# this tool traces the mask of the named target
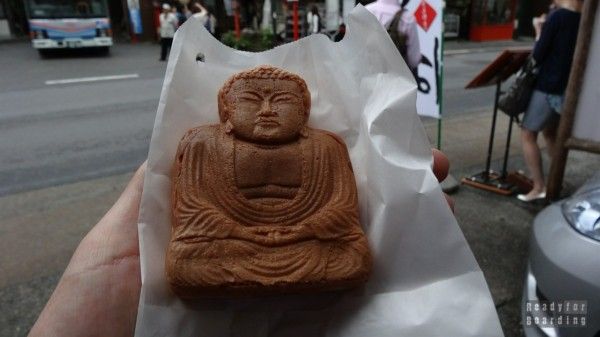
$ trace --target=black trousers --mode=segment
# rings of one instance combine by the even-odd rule
[[[167,55],[170,50],[172,44],[173,38],[163,38],[165,37],[161,38],[161,51],[160,60],[166,60]]]

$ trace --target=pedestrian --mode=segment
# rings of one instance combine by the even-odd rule
[[[214,11],[213,7],[209,6],[207,6],[208,15],[209,19],[208,26],[207,28],[212,35],[216,35],[217,33],[217,19],[215,15],[214,14],[213,15]]]
[[[557,8],[557,4],[555,0],[550,4],[549,8],[548,13],[544,13],[538,17],[534,17],[532,21],[535,33],[535,41],[539,40],[541,33],[542,28],[548,16],[554,12]]]
[[[417,79],[418,67],[421,60],[421,53],[416,22],[413,15],[405,8],[410,0],[403,0],[401,4],[396,0],[378,0],[373,3],[367,5],[366,9],[372,13],[384,27],[392,29],[390,26],[396,17],[399,17],[398,24],[396,31],[398,34],[396,38],[392,37],[404,60],[415,77]]]
[[[516,197],[521,201],[529,202],[546,197],[546,188],[542,164],[541,151],[537,141],[538,132],[543,131],[549,155],[553,157],[556,134],[565,91],[569,77],[578,31],[583,0],[557,0],[559,8],[550,14],[543,25],[539,39],[536,43],[533,52],[533,57],[539,68],[539,72],[530,101],[521,125],[521,140],[525,162],[533,181],[533,188],[526,194],[520,194]]]
[[[160,61],[165,61],[170,50],[175,32],[178,26],[178,20],[174,13],[172,13],[170,4],[163,3],[162,8],[162,12],[159,17],[160,25],[161,48]]]
[[[204,7],[200,2],[196,2],[191,5],[190,10],[193,12],[192,17],[198,19],[203,26],[213,35],[215,34],[216,26],[216,18],[208,8]]]
[[[336,33],[333,38],[334,43],[335,42],[338,42],[342,40],[345,35],[346,29],[346,27],[344,23],[341,23]]]
[[[184,24],[187,19],[187,17],[184,10],[185,6],[183,5],[178,1],[176,1],[175,4],[173,11],[176,16],[178,20],[178,27],[179,27]]]
[[[154,37],[156,42],[160,42],[160,17],[161,11],[162,11],[160,2],[156,0],[152,2],[153,6],[153,17],[154,31],[155,35]]]
[[[322,22],[319,12],[318,7],[314,5],[313,5],[307,15],[308,29],[308,34],[314,34],[319,33],[321,32]]]
[[[192,13],[192,17],[200,21],[201,24],[205,27],[207,27],[209,20],[208,10],[200,3],[199,2],[195,2],[191,4],[190,9]]]

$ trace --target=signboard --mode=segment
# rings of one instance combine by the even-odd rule
[[[129,0],[127,1],[130,17],[130,19],[132,27],[132,32],[137,35],[143,34],[142,33],[142,27],[140,11],[139,0]]]
[[[405,8],[411,13],[414,13],[414,18],[418,28],[419,40],[421,51],[423,57],[418,69],[418,77],[417,82],[419,91],[417,97],[417,111],[419,115],[439,118],[442,96],[442,73],[443,69],[442,40],[442,30],[443,0],[410,0]]]
[[[233,7],[232,0],[223,0],[223,3],[227,16],[232,16],[233,14]]]

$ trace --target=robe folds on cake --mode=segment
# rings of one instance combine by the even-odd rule
[[[308,136],[297,139],[301,155],[302,181],[293,198],[277,203],[265,203],[247,198],[236,186],[235,171],[235,148],[239,141],[225,132],[222,125],[200,126],[188,131],[179,144],[174,166],[172,194],[173,226],[166,260],[167,278],[173,290],[181,296],[188,297],[234,293],[264,293],[310,289],[316,286],[322,290],[343,288],[365,282],[372,264],[366,238],[359,224],[358,204],[355,181],[346,147],[340,138],[326,131],[308,128]]]

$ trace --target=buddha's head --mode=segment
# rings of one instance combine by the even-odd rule
[[[310,94],[304,80],[299,76],[278,68],[270,66],[261,66],[233,75],[220,89],[218,99],[220,122],[225,125],[225,131],[232,134],[237,138],[257,143],[270,144],[285,143],[295,140],[302,135],[306,135],[306,124],[308,120],[310,109]]]

